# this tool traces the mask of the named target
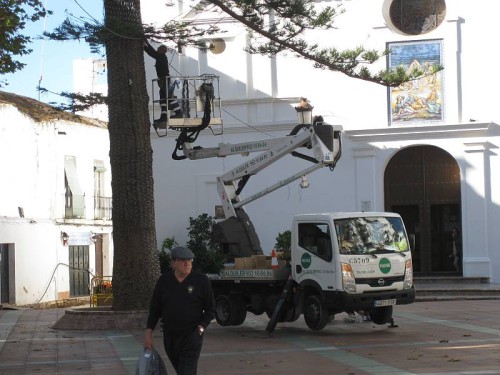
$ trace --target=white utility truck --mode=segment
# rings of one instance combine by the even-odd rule
[[[268,258],[263,254],[258,237],[250,220],[243,209],[244,205],[265,195],[324,166],[328,166],[333,170],[341,154],[341,127],[329,125],[317,120],[311,125],[299,125],[286,137],[235,144],[222,144],[214,148],[193,148],[190,143],[184,143],[181,148],[185,156],[191,160],[257,152],[261,153],[222,175],[217,180],[219,194],[222,201],[226,219],[216,224],[213,229],[214,240],[220,243],[227,256],[236,266],[223,269],[220,274],[211,278],[216,300],[216,320],[222,326],[239,325],[244,322],[248,311],[257,314],[266,313],[271,319],[266,330],[271,333],[278,322],[293,322],[303,314],[307,326],[314,330],[323,329],[336,313],[362,311],[376,324],[392,323],[392,310],[394,305],[412,303],[416,297],[413,282],[411,253],[407,236],[401,217],[397,214],[384,212],[328,213],[302,214],[293,216],[291,231],[291,260],[278,269],[272,267]],[[311,166],[245,199],[240,199],[240,193],[250,177],[287,154],[311,161]],[[311,154],[298,153],[297,148]]]
[[[303,314],[308,328],[321,331],[336,313],[361,311],[377,324],[392,324],[393,305],[413,303],[415,298],[415,290],[413,284],[412,259],[406,231],[400,215],[385,212],[321,213],[295,215],[291,221],[291,259],[277,267],[263,254],[257,234],[243,206],[275,190],[326,166],[333,170],[341,155],[341,127],[325,124],[319,115],[312,124],[297,125],[288,136],[235,144],[220,143],[218,147],[208,148],[192,147],[199,131],[195,126],[180,127],[175,121],[187,121],[175,119],[168,127],[181,131],[173,157],[178,160],[186,158],[193,160],[234,155],[246,156],[254,152],[261,152],[217,178],[217,186],[226,218],[212,227],[213,240],[220,244],[228,260],[228,266],[211,279],[216,299],[216,320],[222,326],[235,326],[244,323],[248,311],[258,315],[265,313],[271,318],[266,329],[270,335],[278,322],[293,322]],[[244,199],[239,197],[250,177],[283,157],[290,155],[311,162],[310,166]],[[203,120],[205,128],[210,121],[208,107]],[[184,156],[177,156],[176,151],[182,151]]]

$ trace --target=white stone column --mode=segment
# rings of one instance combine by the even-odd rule
[[[490,277],[491,273],[490,268],[490,259],[488,253],[488,235],[487,208],[486,206],[488,197],[485,176],[485,159],[487,156],[487,144],[483,142],[465,143],[465,164],[463,172],[464,182],[462,185],[462,240],[463,276],[477,276]]]
[[[354,150],[355,163],[356,209],[360,211],[379,211],[383,209],[377,206],[379,203],[376,199],[375,190],[375,157],[376,153],[374,148],[364,148]]]

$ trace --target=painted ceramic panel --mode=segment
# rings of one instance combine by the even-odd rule
[[[434,74],[426,74],[421,78],[407,82],[397,87],[389,88],[390,120],[391,125],[411,125],[440,122],[444,121],[443,73],[443,71]],[[417,68],[429,73],[433,65],[442,65],[442,42],[438,39],[428,41],[388,43],[388,49],[391,51],[388,56],[388,64],[391,69],[402,65],[408,73]]]

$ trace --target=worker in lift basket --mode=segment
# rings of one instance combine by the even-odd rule
[[[171,266],[172,270],[161,275],[157,282],[152,295],[144,342],[144,348],[152,349],[153,343],[153,331],[159,319],[162,318],[163,324],[163,340],[166,353],[178,375],[196,375],[198,360],[201,352],[204,332],[215,316],[215,307],[214,296],[210,281],[206,275],[192,270],[192,263],[194,255],[190,249],[183,247],[177,247],[171,250]]]
[[[166,54],[168,50],[165,45],[160,45],[156,50],[150,45],[148,41],[144,41],[144,51],[151,57],[155,59],[155,66],[158,80],[157,83],[159,87],[160,102],[161,110],[161,118],[154,120],[154,124],[158,124],[167,120],[167,110],[170,109],[174,111],[173,118],[182,118],[183,114],[182,110],[177,100],[171,99],[172,95],[170,88],[171,84],[170,83],[169,62]],[[167,104],[167,95],[169,99]]]

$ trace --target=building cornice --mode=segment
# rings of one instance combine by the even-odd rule
[[[462,124],[440,125],[411,126],[391,127],[374,129],[356,130],[345,130],[345,134],[353,141],[360,141],[364,142],[375,141],[400,140],[420,140],[442,138],[465,138],[486,136],[491,128],[497,124],[490,122],[488,123],[468,123]]]
[[[493,127],[498,127],[496,123],[490,122],[488,123],[473,123],[446,125],[433,125],[405,127],[392,127],[372,129],[356,130],[344,130],[344,134],[352,141],[357,142],[374,142],[404,140],[420,140],[446,138],[464,138],[485,137]],[[298,124],[287,121],[267,124],[240,126],[224,126],[223,134],[237,134],[258,132],[271,137],[274,136],[273,132],[280,131],[290,131]],[[178,132],[170,130],[167,133],[167,138],[178,138]],[[214,134],[210,129],[205,129],[200,133],[205,135]],[[217,134],[221,130],[217,128],[213,130]]]

